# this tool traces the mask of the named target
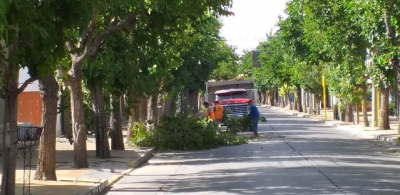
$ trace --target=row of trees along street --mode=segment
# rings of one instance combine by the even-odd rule
[[[124,0],[86,1],[53,0],[45,1],[1,0],[0,5],[0,56],[1,96],[5,101],[5,123],[2,129],[2,152],[3,160],[1,194],[15,194],[15,178],[17,147],[17,97],[32,81],[39,80],[43,103],[43,122],[44,130],[39,147],[39,156],[35,179],[46,180],[56,180],[55,163],[55,134],[57,113],[70,107],[72,123],[72,140],[74,148],[74,164],[76,168],[88,167],[86,147],[87,133],[93,132],[93,126],[99,127],[96,136],[96,156],[102,158],[110,158],[110,153],[107,131],[105,127],[109,117],[106,113],[111,112],[115,122],[112,137],[111,148],[117,150],[124,149],[121,125],[121,99],[127,99],[129,122],[130,126],[134,121],[144,121],[149,112],[156,125],[160,115],[174,115],[177,105],[178,95],[182,102],[193,102],[204,87],[204,82],[212,78],[220,80],[235,77],[237,58],[234,52],[218,35],[221,24],[218,16],[229,15],[230,0],[151,1]],[[20,85],[17,77],[19,69],[27,67],[31,77]],[[57,107],[58,96],[60,85],[64,94],[60,96],[66,104]],[[188,112],[197,106],[183,106],[182,110]],[[161,103],[165,105],[163,110],[157,109]],[[151,109],[146,109],[147,104],[151,105]]]
[[[325,76],[329,94],[333,95],[340,100],[338,106],[345,110],[349,121],[353,120],[352,115],[354,108],[359,111],[359,104],[363,106],[364,125],[369,126],[367,115],[368,92],[371,86],[380,91],[381,99],[378,123],[379,129],[384,130],[390,129],[388,110],[390,90],[398,89],[399,64],[398,60],[400,45],[399,41],[400,25],[399,5],[398,1],[382,0],[354,0],[338,1],[318,0],[314,1],[300,0],[291,0],[285,10],[286,16],[279,19],[277,25],[280,29],[275,33],[267,34],[267,40],[259,44],[261,68],[252,68],[251,63],[251,51],[246,52],[242,57],[239,72],[245,73],[245,77],[253,78],[258,85],[259,90],[270,93],[270,100],[273,105],[277,105],[277,96],[286,96],[283,100],[287,100],[288,92],[292,90],[297,90],[295,107],[299,111],[308,111],[303,106],[301,89],[315,95],[316,102],[322,102],[322,76]],[[286,101],[285,106],[291,101]]]

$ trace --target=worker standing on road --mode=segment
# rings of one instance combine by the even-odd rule
[[[260,114],[258,109],[254,104],[252,100],[249,100],[248,102],[250,113],[249,111],[249,115],[251,119],[251,129],[254,133],[255,134],[251,137],[258,137],[258,122],[260,118]]]
[[[216,100],[214,103],[215,104],[214,109],[215,120],[217,124],[218,124],[222,123],[223,117],[223,115],[224,109],[222,105],[220,105],[219,101]]]
[[[208,119],[215,120],[214,110],[213,109],[209,104],[208,102],[204,102],[203,104],[206,109],[205,113],[205,117]]]

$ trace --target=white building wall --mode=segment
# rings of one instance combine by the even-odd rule
[[[25,69],[20,69],[19,74],[19,79],[20,87],[28,78],[29,80],[30,76],[28,73],[28,68],[23,68]],[[25,92],[39,92],[39,83],[37,80],[28,85],[24,91]]]

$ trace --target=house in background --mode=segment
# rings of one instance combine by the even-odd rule
[[[29,84],[23,92],[18,95],[18,115],[17,122],[20,123],[28,122],[36,126],[40,126],[42,124],[41,120],[42,112],[42,101],[40,96],[39,83],[38,81],[34,81],[33,83]],[[19,82],[21,86],[24,81],[25,81],[30,78],[27,67],[26,69],[21,69],[19,73]]]
[[[18,95],[18,110],[17,123],[30,123],[36,126],[42,126],[42,100],[40,94],[39,83],[38,81],[34,81],[26,87],[24,91]],[[58,113],[57,120],[56,137],[61,136],[59,135],[66,134],[71,135],[70,110],[66,109],[63,113]],[[27,67],[24,69],[20,69],[19,76],[19,81],[20,85],[30,78]],[[60,97],[59,104],[62,104],[61,99]],[[1,102],[0,107],[1,109]]]

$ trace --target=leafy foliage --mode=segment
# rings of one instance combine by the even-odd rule
[[[242,132],[251,131],[250,126],[251,128],[251,119],[248,115],[241,117],[235,117],[237,116],[231,117],[225,117],[224,120],[225,121],[227,126],[227,130],[235,134],[238,132]]]
[[[264,117],[260,117],[260,121],[263,122],[267,122],[267,119]]]
[[[389,114],[393,116],[396,114],[395,104],[396,103],[392,102],[390,103],[389,104]]]
[[[196,27],[200,29],[193,29],[192,32],[181,38],[179,42],[173,45],[174,52],[179,54],[179,60],[175,61],[182,63],[168,70],[170,77],[165,87],[167,91],[178,93],[182,91],[193,91],[195,92],[204,89],[204,83],[214,76],[214,78],[219,77],[219,76],[212,75],[212,72],[218,68],[218,65],[223,66],[226,62],[230,63],[236,59],[232,49],[228,47],[225,43],[219,36],[219,30],[222,25],[218,19],[213,17],[203,17]],[[232,77],[231,73],[230,75],[220,77]]]
[[[206,149],[229,145],[236,145],[248,143],[247,138],[238,138],[230,132],[222,132],[216,124],[212,122],[203,121],[192,115],[188,116],[181,114],[174,117],[164,117],[156,128],[151,131],[147,131],[145,127],[141,124],[135,125],[132,129],[134,136],[132,140],[133,144],[139,146],[156,147],[160,150],[195,150]]]
[[[221,42],[221,46],[219,47],[221,51],[219,51],[221,54],[220,58],[225,60],[218,63],[218,67],[212,72],[211,78],[217,80],[217,81],[224,80],[228,80],[232,79],[237,78],[238,74],[238,66],[237,62],[239,57],[235,53],[234,48],[228,46],[225,42]]]

